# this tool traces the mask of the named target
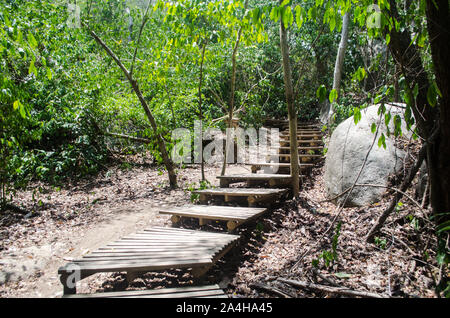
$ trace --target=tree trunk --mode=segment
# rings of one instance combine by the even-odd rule
[[[236,76],[236,57],[239,46],[242,33],[242,27],[240,27],[235,45],[233,49],[232,58],[232,65],[231,84],[230,93],[228,114],[227,123],[227,128],[232,128],[232,124],[234,111],[235,88]],[[221,174],[222,176],[225,175],[226,169],[227,159],[227,155],[228,151],[233,145],[233,141],[228,141],[228,134],[226,134],[226,143],[225,150],[223,156],[223,162]],[[248,4],[248,0],[246,0],[244,6],[244,10],[247,10]]]
[[[297,114],[294,103],[294,94],[292,80],[292,74],[289,56],[289,49],[287,39],[287,31],[284,26],[283,22],[280,18],[280,43],[284,76],[285,92],[288,110],[289,125],[290,145],[291,163],[290,161],[292,181],[292,188],[294,197],[298,197],[300,189],[299,181],[299,161],[297,143]]]
[[[338,95],[336,102],[339,98],[340,94],[340,88],[343,70],[344,59],[348,41],[349,32],[350,16],[350,12],[346,12],[343,17],[343,21],[341,33],[341,37],[338,49],[335,65],[333,79],[333,85],[332,89],[337,91]],[[327,99],[322,107],[321,118],[321,122],[333,122],[332,117],[333,113],[335,112],[332,103],[331,105]]]
[[[169,101],[169,105],[171,112],[172,116],[172,120],[174,129],[177,128],[176,119],[176,118],[173,106],[174,106],[171,97],[171,95],[166,83],[164,83],[164,90],[165,90]]]
[[[169,181],[171,188],[177,188],[177,180],[172,161],[169,156],[162,136],[158,132],[158,128],[156,122],[144,97],[143,96],[138,84],[137,81],[132,78],[132,76],[120,60],[104,42],[91,30],[88,31],[95,40],[106,52],[116,63],[123,72],[127,78],[140,102],[144,110],[152,128],[163,159],[163,162],[168,172]]]
[[[333,88],[337,91],[339,97],[341,80],[342,76],[345,53],[347,47],[349,31],[350,12],[346,12],[343,17],[343,21],[341,33],[341,38],[336,59],[333,81]]]
[[[429,171],[431,190],[431,204],[434,215],[450,212],[450,104],[450,62],[449,58],[450,50],[450,21],[449,4],[448,0],[427,0],[427,6],[426,10],[427,20],[427,25],[431,48],[432,58],[436,79],[436,83],[442,95],[439,101],[439,135],[434,145],[430,150],[430,163]],[[437,222],[440,223],[450,219],[449,214],[437,218]]]
[[[201,60],[200,71],[199,79],[198,92],[199,112],[200,121],[203,121],[202,97],[202,96],[201,92],[203,80],[203,69],[205,53],[207,44],[207,40],[206,39],[203,45]],[[203,154],[202,151],[200,155],[201,163],[201,177],[202,181],[206,181],[204,166]]]

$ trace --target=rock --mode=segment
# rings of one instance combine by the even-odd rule
[[[361,119],[356,126],[353,117],[348,118],[335,129],[330,140],[326,158],[324,179],[327,197],[333,198],[352,186],[363,164],[368,151],[372,145],[375,135],[371,130],[372,123],[378,124],[380,117],[378,113],[379,105],[373,105],[361,111]],[[405,152],[395,147],[393,138],[387,138],[387,131],[383,115],[375,143],[371,150],[364,168],[357,182],[359,184],[374,184],[388,186],[388,177],[401,171]],[[379,187],[355,187],[346,202],[346,206],[365,206],[379,201],[386,189]],[[398,105],[386,105],[386,109],[391,112],[392,118],[398,113],[403,119],[403,108]],[[378,146],[378,140],[382,132],[386,137],[386,149]],[[402,132],[408,136],[406,126],[402,118]],[[345,199],[346,194],[334,200],[339,204]],[[394,128],[391,119],[389,130],[393,134]]]

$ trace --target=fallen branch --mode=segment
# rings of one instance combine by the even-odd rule
[[[293,286],[305,289],[328,293],[348,296],[370,298],[389,298],[389,296],[369,292],[361,291],[354,290],[343,287],[334,287],[306,282],[294,280],[291,280],[280,278],[279,277],[278,281]]]
[[[312,270],[313,274],[317,276],[331,285],[335,287],[340,287],[338,288],[342,287],[337,284],[337,283],[330,279],[322,275],[317,269],[313,267]]]
[[[274,287],[270,286],[260,283],[254,283],[250,285],[250,287],[255,289],[259,289],[270,292],[285,298],[291,298],[293,297],[289,295],[278,289]]]

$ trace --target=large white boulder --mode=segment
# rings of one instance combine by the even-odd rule
[[[359,184],[373,184],[387,186],[389,176],[398,172],[402,169],[405,152],[395,147],[393,139],[388,137],[384,116],[378,115],[379,104],[361,110],[361,120],[355,125],[353,117],[348,118],[335,129],[330,140],[326,157],[324,178],[327,198],[334,198],[352,186],[355,181],[367,154],[373,142],[375,135],[371,129],[373,123],[380,123],[377,138],[369,154],[364,168],[357,182]],[[379,201],[386,189],[379,187],[355,187],[346,202],[346,206],[363,206]],[[402,131],[408,135],[403,119],[404,105],[399,104],[391,105],[386,105],[387,112],[390,111],[392,118],[398,114],[402,119]],[[383,132],[385,136],[386,149],[378,146],[378,140]],[[347,195],[343,195],[336,199],[334,203],[340,203]],[[391,119],[389,130],[393,137],[394,127]]]

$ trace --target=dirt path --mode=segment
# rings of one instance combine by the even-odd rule
[[[113,211],[114,217],[89,227],[85,228],[79,228],[75,231],[68,231],[60,237],[53,243],[30,248],[26,248],[18,252],[20,256],[6,259],[6,262],[12,261],[16,264],[28,264],[24,265],[27,269],[22,273],[18,273],[26,276],[27,272],[32,275],[18,282],[16,293],[9,295],[15,297],[58,297],[62,295],[62,286],[57,275],[57,271],[59,267],[69,260],[78,258],[84,254],[123,236],[144,228],[150,225],[164,225],[167,221],[167,217],[159,216],[157,209],[151,206],[147,206],[140,209],[136,209],[132,212],[126,209]],[[98,279],[97,274],[88,279],[81,281],[78,287],[81,292],[86,291],[88,283],[94,279]]]
[[[170,226],[170,216],[158,214],[158,208],[171,205],[179,206],[190,203],[188,191],[184,190],[195,184],[199,179],[199,167],[179,170],[180,189],[171,190],[166,187],[166,175],[159,172],[157,168],[141,168],[129,170],[114,168],[92,181],[67,187],[67,189],[47,189],[39,196],[40,216],[28,219],[12,220],[13,224],[0,227],[0,297],[58,297],[62,295],[62,287],[57,274],[58,268],[64,264],[123,236],[150,226]],[[108,274],[97,274],[81,281],[77,287],[78,292],[90,292],[90,285],[99,286]],[[18,193],[16,197],[17,202],[31,209],[37,206],[32,206],[33,190],[44,186],[36,184],[28,190]],[[209,166],[206,171],[206,176],[213,184],[218,185],[215,176],[220,172],[219,167]],[[242,167],[233,167],[230,171],[247,171]],[[6,217],[1,221],[5,222]]]

